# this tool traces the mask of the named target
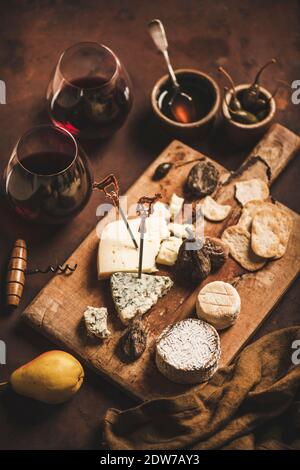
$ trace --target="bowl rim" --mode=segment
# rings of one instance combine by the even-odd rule
[[[228,108],[227,103],[231,98],[233,94],[233,89],[228,90],[222,100],[222,110],[223,116],[226,120],[229,123],[233,126],[243,129],[258,129],[269,123],[274,117],[276,110],[276,102],[271,93],[267,89],[260,85],[260,90],[267,98],[271,98],[270,103],[270,110],[267,116],[262,120],[256,123],[252,124],[244,124],[233,120],[228,112]],[[247,88],[251,86],[251,83],[244,83],[236,86],[235,89],[238,92]]]
[[[199,70],[191,68],[174,69],[175,75],[179,74],[187,74],[196,75],[206,79],[211,85],[215,92],[216,98],[214,104],[209,113],[199,120],[188,123],[181,123],[176,121],[169,118],[164,114],[160,110],[157,103],[157,98],[158,92],[161,88],[164,83],[166,83],[169,78],[169,74],[166,74],[159,79],[158,79],[153,88],[151,94],[151,99],[152,107],[155,113],[158,117],[172,126],[182,129],[189,129],[198,128],[203,125],[208,123],[216,114],[220,106],[221,100],[221,96],[219,87],[216,81],[209,75]]]

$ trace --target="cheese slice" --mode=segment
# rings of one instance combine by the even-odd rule
[[[98,250],[98,279],[104,279],[109,277],[116,272],[138,272],[139,252],[134,246],[123,220],[118,220],[107,225],[102,232]],[[143,262],[143,272],[148,273],[152,273],[157,271],[155,260],[160,248],[161,241],[169,237],[171,232],[168,229],[167,222],[161,217],[150,216],[146,221],[146,232],[144,241]],[[140,235],[139,231],[140,223],[140,218],[129,220],[129,224],[132,231],[138,244],[140,243]]]
[[[216,330],[210,325],[202,320],[190,318],[178,322],[165,328],[158,339],[156,346],[156,364],[160,372],[171,381],[184,384],[194,384],[206,381],[212,376],[217,369],[221,353],[220,348],[220,339]]]
[[[146,274],[142,274],[142,278],[138,279],[137,274],[119,272],[112,275],[110,281],[112,297],[115,304],[116,309],[121,320],[124,324],[128,324],[130,320],[138,314],[143,314],[148,311],[151,307],[157,303],[158,299],[167,293],[173,285],[173,281],[168,276],[157,276]]]
[[[214,281],[204,286],[199,292],[196,304],[196,308],[197,316],[202,319],[213,325],[217,330],[221,330],[234,324],[238,317],[240,312],[241,302],[240,297],[236,289],[231,284],[221,281]]]
[[[172,220],[174,220],[179,213],[181,212],[184,202],[184,198],[182,198],[178,196],[174,193],[171,198],[170,203],[170,211]]]
[[[182,239],[181,239],[177,237],[170,237],[162,242],[160,249],[160,250],[156,259],[156,262],[163,265],[173,266],[175,263],[177,259],[180,247],[182,243]]]

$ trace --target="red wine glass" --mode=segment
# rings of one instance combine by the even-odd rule
[[[92,193],[92,174],[87,157],[74,138],[68,131],[49,125],[36,127],[25,133],[17,143],[10,158],[4,174],[5,193],[10,203],[17,213],[29,220],[49,224],[64,223],[79,213],[87,203]]]
[[[116,55],[108,47],[92,42],[84,42],[73,45],[61,55],[48,87],[47,94],[48,108],[52,122],[57,126],[67,130],[75,136],[81,139],[96,139],[107,138],[123,125],[131,108],[132,102],[132,93],[130,81],[126,71]]]

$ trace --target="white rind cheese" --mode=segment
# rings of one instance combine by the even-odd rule
[[[181,212],[184,202],[184,198],[182,198],[178,196],[174,193],[171,198],[170,203],[170,211],[172,220],[174,220],[179,213]]]
[[[84,319],[88,335],[89,336],[95,336],[102,339],[107,338],[111,333],[107,327],[107,319],[108,313],[106,307],[101,307],[99,308],[88,306],[84,314]]]
[[[102,232],[98,250],[98,279],[104,279],[109,277],[115,272],[138,272],[139,252],[134,246],[123,220],[118,220],[107,225]],[[143,264],[143,273],[152,273],[157,271],[155,260],[160,248],[161,241],[171,236],[167,222],[161,217],[150,216],[146,221],[146,232],[144,241]],[[139,245],[140,239],[139,227],[140,225],[140,218],[129,220],[129,224],[137,242]]]
[[[121,320],[124,324],[128,324],[130,320],[138,314],[143,314],[148,311],[151,307],[157,303],[158,299],[166,294],[170,290],[173,285],[173,281],[168,276],[158,276],[143,274],[140,280],[136,274],[126,273],[114,273],[111,277],[110,281],[112,297],[114,301],[116,309]]]
[[[156,259],[156,262],[163,265],[172,266],[174,265],[177,259],[180,247],[182,243],[182,239],[175,237],[170,237],[162,242],[159,253]]]
[[[186,319],[167,327],[158,338],[156,346],[156,364],[160,372],[171,381],[184,384],[194,384],[206,381],[214,374],[218,367],[221,352],[220,349],[220,340],[217,332],[210,324],[198,319]]]
[[[200,291],[197,298],[196,307],[197,316],[211,324],[218,330],[224,329],[234,324],[239,316],[241,305],[240,297],[236,289],[231,284],[221,281],[214,281],[204,286]]]

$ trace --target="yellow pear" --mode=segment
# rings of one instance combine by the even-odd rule
[[[57,350],[53,350],[42,354],[33,360],[17,369],[13,372],[10,379],[10,383],[14,391],[24,396],[30,397],[45,403],[56,404],[64,402],[73,396],[79,389],[83,383],[84,371],[79,361],[69,354],[63,351]]]

